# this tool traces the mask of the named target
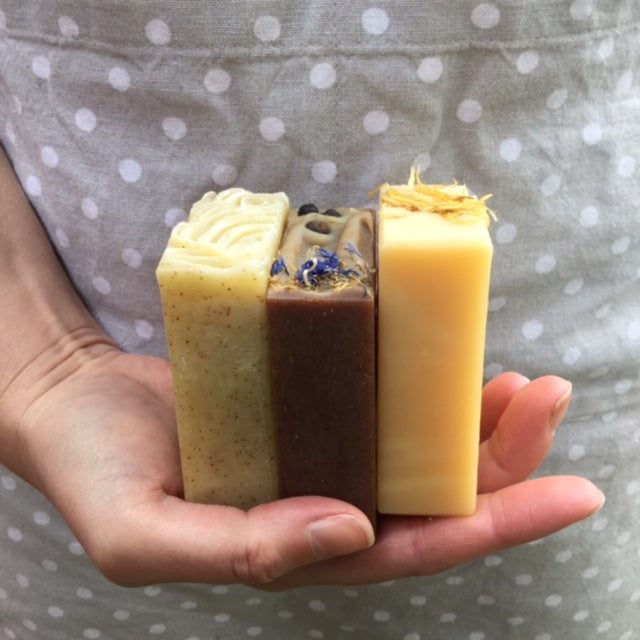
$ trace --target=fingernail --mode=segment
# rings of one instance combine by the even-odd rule
[[[556,403],[549,419],[549,425],[552,432],[555,432],[565,415],[571,400],[572,388],[572,384],[567,381],[567,387],[565,391]]]
[[[350,553],[370,547],[374,542],[375,538],[372,526],[368,521],[366,523],[350,515],[341,514],[328,517],[312,523],[308,527],[309,540],[313,552],[318,560],[326,559]]]

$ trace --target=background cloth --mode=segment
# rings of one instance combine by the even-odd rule
[[[0,639],[123,639],[155,637],[187,640],[257,638],[533,640],[627,640],[640,637],[640,425],[640,212],[640,4],[634,0],[352,1],[347,3],[265,0],[238,2],[0,0],[0,140],[77,289],[106,330],[128,351],[165,354],[160,302],[154,271],[172,227],[205,191],[241,186],[254,191],[286,191],[294,204],[313,201],[322,207],[368,204],[370,191],[384,181],[405,182],[412,162],[422,167],[424,182],[464,181],[478,196],[488,193],[499,220],[490,227],[495,249],[487,343],[486,378],[513,368],[530,377],[554,372],[574,382],[574,402],[540,473],[576,473],[593,479],[608,496],[604,508],[594,517],[540,541],[501,552],[435,576],[354,588],[320,587],[270,594],[235,585],[165,585],[123,590],[102,579],[48,500],[5,469],[0,467]]]

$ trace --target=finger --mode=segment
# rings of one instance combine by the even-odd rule
[[[566,411],[570,400],[571,383],[556,376],[544,376],[529,383],[517,390],[500,417],[490,438],[481,443],[479,452],[478,493],[490,492],[526,478],[539,466],[551,447],[555,430]]]
[[[515,393],[530,381],[527,377],[515,372],[505,372],[496,376],[487,382],[482,391],[482,404],[480,434],[480,440],[481,442],[490,437],[504,411]]]
[[[479,496],[478,509],[474,516],[463,518],[388,517],[381,521],[378,531],[378,541],[372,548],[342,558],[312,565],[287,576],[276,583],[280,588],[305,584],[358,584],[378,582],[403,577],[433,574],[501,549],[541,538],[591,515],[603,505],[603,494],[588,480],[571,476],[557,476],[536,479],[508,487],[496,493]]]
[[[330,498],[312,497],[291,498],[257,506],[247,512],[231,507],[188,503],[166,495],[155,509],[136,514],[128,524],[128,538],[120,544],[106,545],[104,557],[94,552],[93,559],[104,574],[113,581],[124,586],[138,586],[158,582],[242,583],[257,586],[266,586],[279,577],[303,565],[365,549],[374,543],[374,529],[364,514],[350,505]]]

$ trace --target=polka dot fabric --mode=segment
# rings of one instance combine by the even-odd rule
[[[0,139],[79,292],[110,334],[126,349],[163,355],[164,338],[154,270],[170,230],[204,191],[239,186],[254,190],[286,190],[294,202],[317,201],[330,206],[366,203],[369,191],[385,180],[405,181],[410,163],[418,164],[429,181],[461,180],[477,193],[493,193],[495,258],[490,307],[485,377],[516,368],[530,377],[553,371],[574,382],[574,402],[541,473],[576,473],[593,479],[607,494],[607,504],[595,517],[545,539],[496,554],[436,576],[354,588],[312,588],[274,595],[236,586],[163,585],[124,591],[101,578],[50,503],[7,470],[0,470],[0,637],[9,639],[256,638],[531,640],[640,638],[640,546],[638,541],[640,426],[640,233],[637,222],[640,148],[640,8],[634,0],[533,2],[355,1],[347,3],[207,2],[96,3],[5,0],[0,6]]]

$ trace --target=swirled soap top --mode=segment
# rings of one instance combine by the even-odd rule
[[[233,188],[218,193],[209,192],[193,205],[187,221],[177,224],[171,234],[164,258],[177,267],[181,262],[185,265],[216,268],[228,268],[241,267],[253,262],[256,268],[269,269],[280,242],[289,208],[289,201],[284,193],[255,193],[239,188]]]
[[[308,291],[327,292],[351,286],[362,286],[366,289],[372,284],[374,257],[373,235],[374,231],[373,211],[365,208],[343,207],[321,211],[314,204],[306,204],[290,212],[284,238],[271,271],[273,286],[301,288]]]

